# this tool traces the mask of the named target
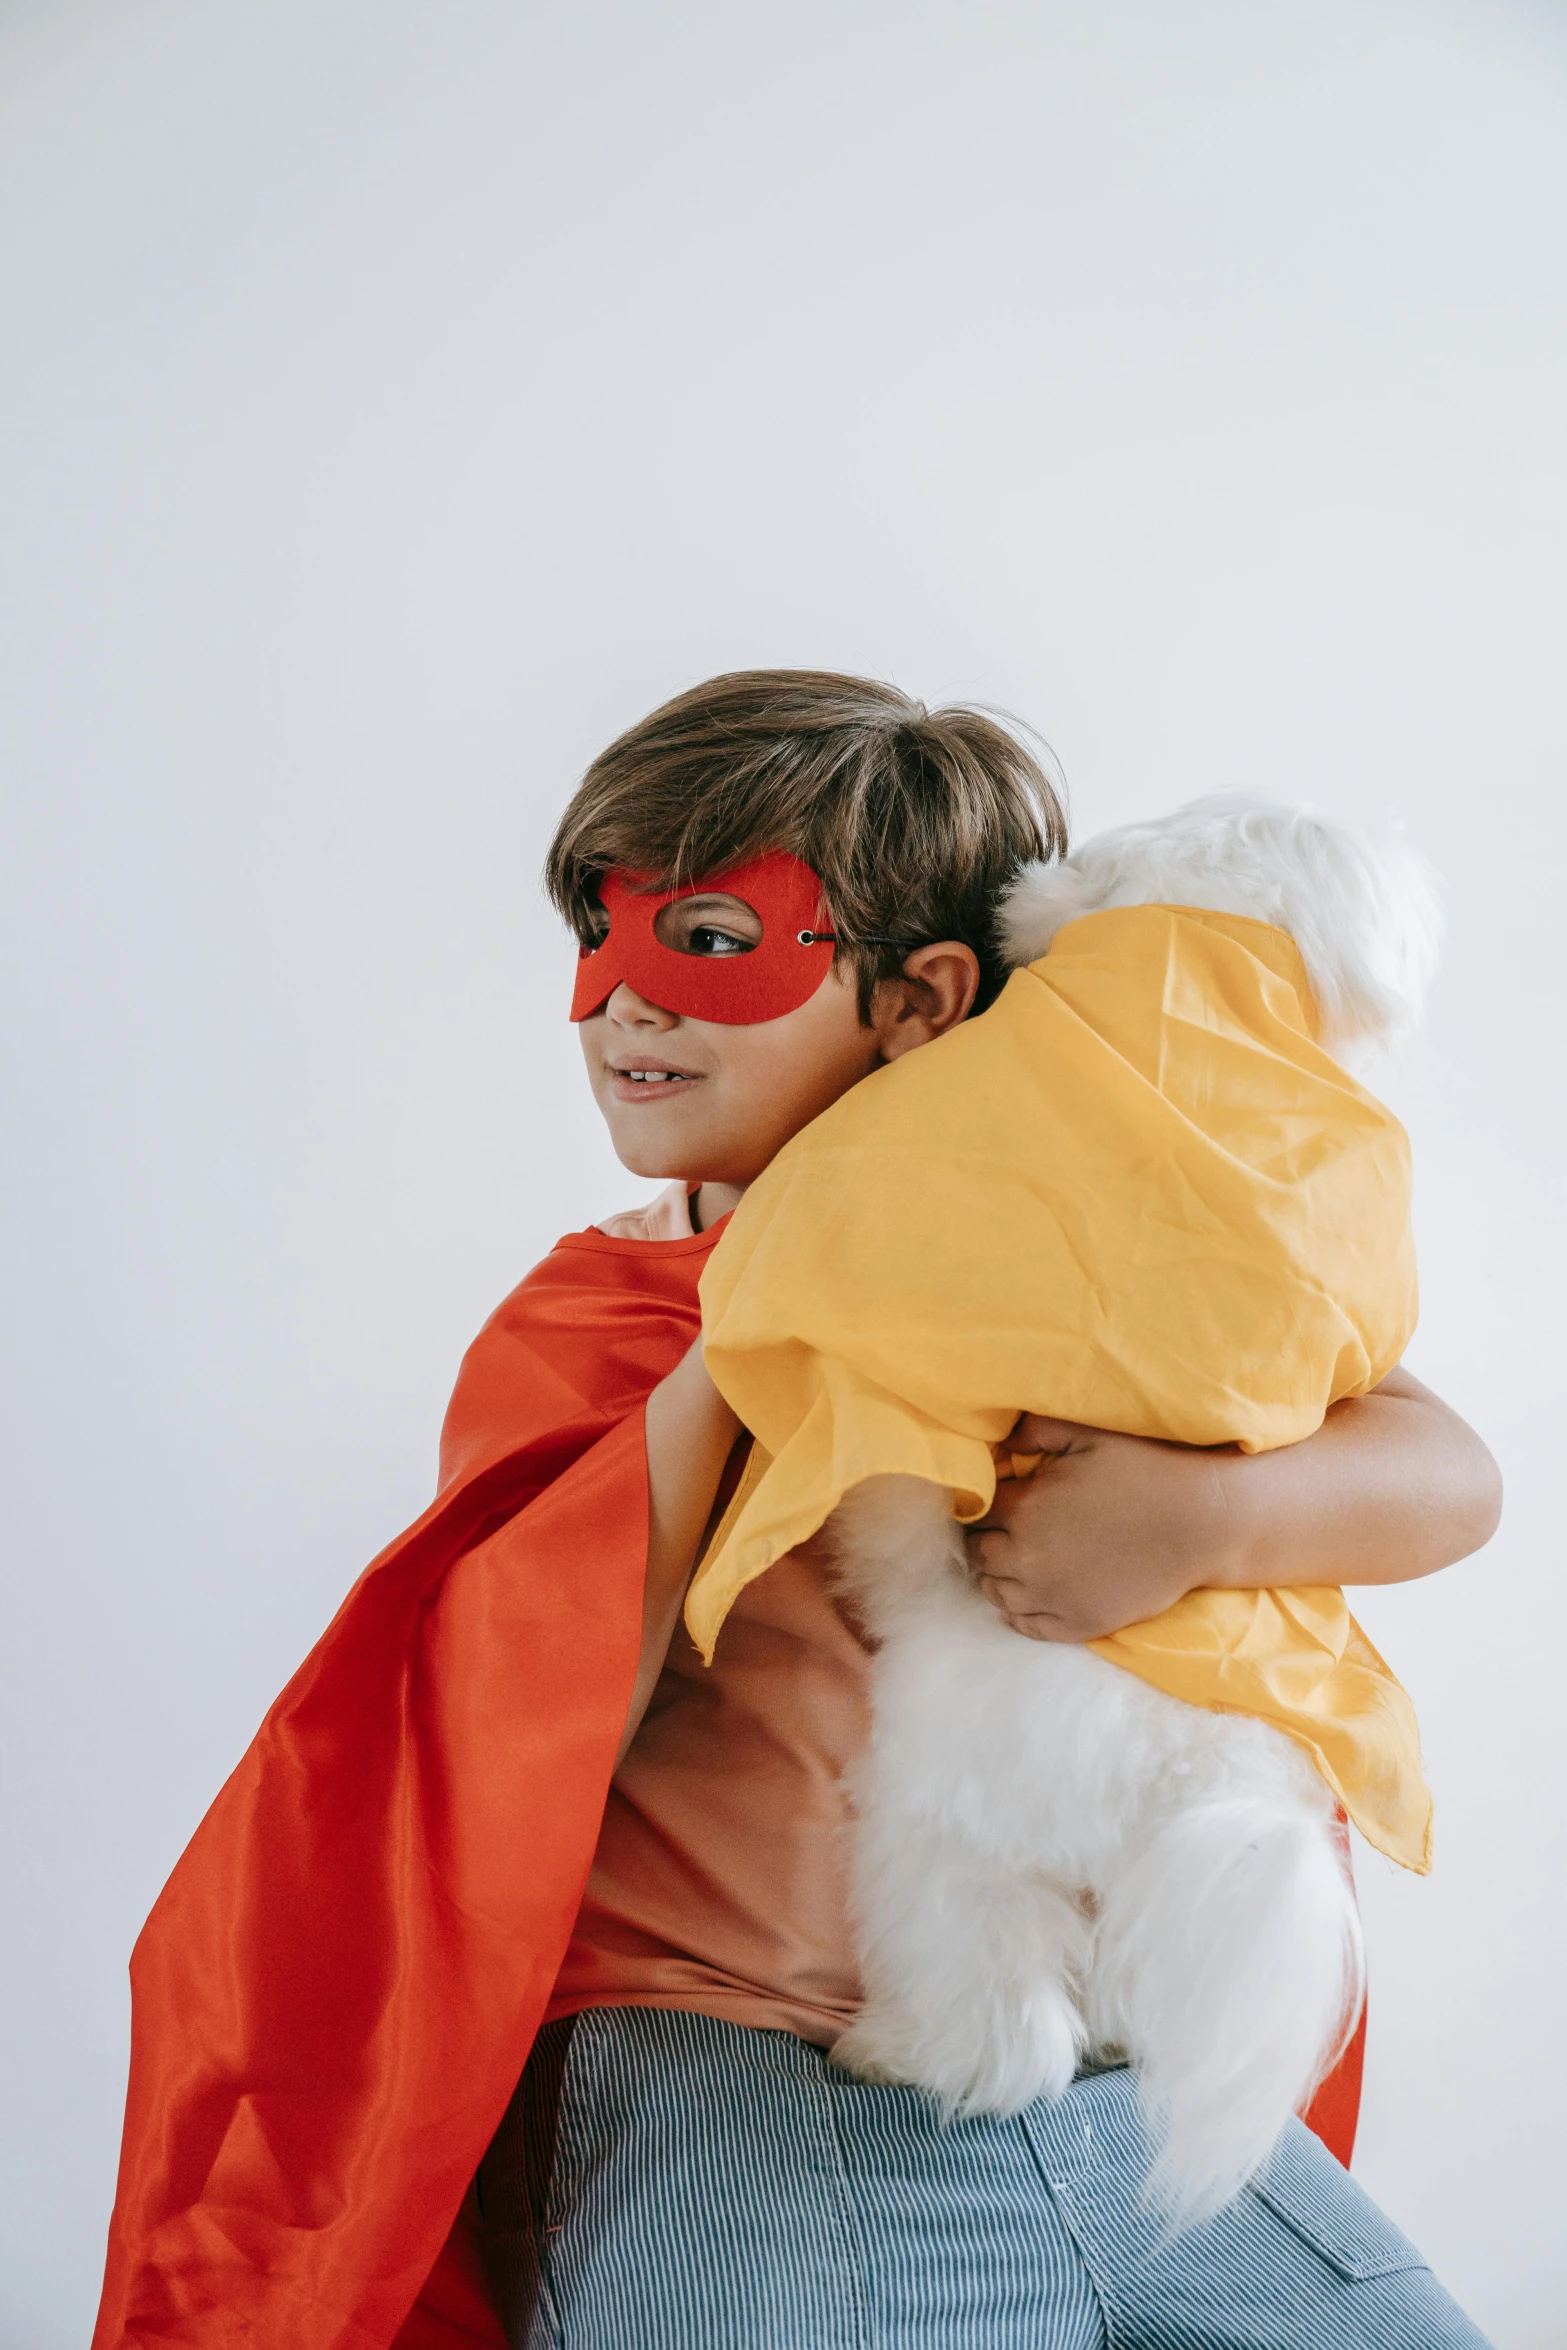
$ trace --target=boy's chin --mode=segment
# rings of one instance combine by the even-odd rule
[[[749,1155],[736,1152],[732,1136],[680,1131],[687,1123],[672,1103],[669,1110],[634,1111],[630,1115],[608,1121],[611,1144],[622,1166],[634,1176],[667,1184],[680,1179],[692,1187],[706,1184],[747,1184],[767,1161],[764,1148]]]
[[[676,1148],[661,1150],[649,1139],[635,1141],[613,1138],[615,1144],[616,1156],[628,1172],[642,1178],[668,1183],[681,1178],[693,1185],[711,1179],[705,1171],[687,1164],[687,1155]]]

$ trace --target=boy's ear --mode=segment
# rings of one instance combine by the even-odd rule
[[[962,1021],[972,1008],[980,982],[979,960],[972,949],[959,941],[946,941],[919,947],[905,959],[902,978],[885,983],[877,990],[871,1024],[877,1031],[883,1057],[888,1060],[931,1040]]]

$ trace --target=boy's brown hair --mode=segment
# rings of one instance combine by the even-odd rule
[[[984,710],[954,704],[932,711],[888,684],[821,671],[761,670],[721,675],[671,700],[619,737],[591,764],[559,825],[544,868],[548,895],[585,945],[599,935],[598,883],[610,869],[648,875],[664,887],[684,887],[778,848],[795,854],[820,876],[838,945],[835,960],[855,969],[863,1019],[878,981],[894,977],[915,945],[953,938],[972,946],[982,967],[977,1009],[991,1001],[1007,977],[994,926],[999,896],[1024,863],[1063,854],[1068,832],[1062,799],[1038,760],[1010,730]]]

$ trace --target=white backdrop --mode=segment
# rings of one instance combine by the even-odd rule
[[[1389,1084],[1417,1139],[1426,1320],[1411,1362],[1488,1433],[1511,1480],[1505,1532],[1481,1560],[1362,1609],[1420,1700],[1440,1807],[1438,1874],[1417,1885],[1362,1854],[1375,2003],[1360,2173],[1507,2350],[1567,2341],[1567,2236],[1561,2228],[1563,1890],[1557,1737],[1567,1619],[1551,1462],[1563,1404],[1561,860],[1567,377],[1567,24],[1557,0],[1009,0],[573,0],[572,7],[430,0],[9,0],[0,17],[0,477],[11,1274],[4,1697],[8,1826],[0,2338],[5,2350],[68,2350],[87,2335],[118,2141],[131,1939],[201,1811],[363,1560],[424,1504],[443,1399],[465,1340],[556,1233],[640,1196],[596,1132],[565,1019],[569,958],[534,879],[552,818],[588,757],[653,702],[719,668],[766,663],[833,665],[1012,706],[1056,745],[1083,831],[1217,787],[1263,787],[1351,814],[1396,811],[1451,878],[1452,936],[1429,1028]]]

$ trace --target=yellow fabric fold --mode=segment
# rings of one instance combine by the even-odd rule
[[[867,1078],[793,1139],[741,1201],[701,1280],[707,1365],[760,1447],[691,1584],[686,1622],[706,1657],[739,1590],[820,1526],[849,1488],[872,1474],[910,1473],[951,1489],[961,1519],[982,1517],[994,1494],[996,1447],[1023,1409],[1177,1442],[1267,1449],[1310,1434],[1331,1402],[1373,1386],[1399,1358],[1417,1314],[1407,1140],[1394,1117],[1319,1047],[1306,972],[1292,940],[1263,923],[1188,909],[1139,906],[1073,922],[985,1014]],[[1305,1746],[1370,1842],[1410,1868],[1429,1866],[1430,1811],[1412,1706],[1335,1591],[1195,1592],[1166,1614],[1093,1645],[1110,1660],[1185,1701],[1269,1719]]]

